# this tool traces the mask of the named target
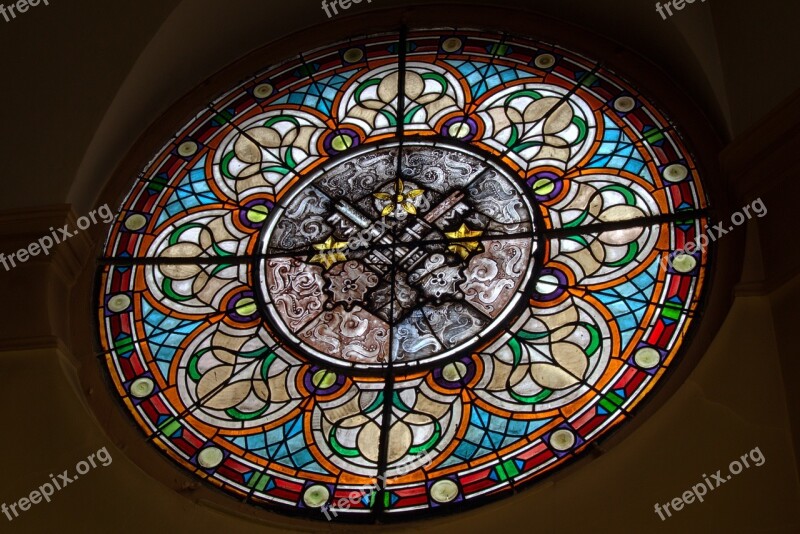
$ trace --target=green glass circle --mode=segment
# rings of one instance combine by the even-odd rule
[[[617,99],[614,103],[614,107],[618,112],[626,113],[632,111],[635,107],[635,100],[628,96],[624,96]]]
[[[188,157],[192,156],[197,153],[199,147],[196,142],[191,141],[187,141],[183,143],[178,147],[178,153],[184,157]]]
[[[454,138],[461,139],[465,138],[469,135],[471,131],[469,125],[463,122],[461,123],[453,124],[448,130],[449,135]]]
[[[550,438],[550,445],[556,450],[562,452],[571,449],[574,445],[576,440],[573,432],[565,429],[561,429],[553,433]]]
[[[247,211],[247,219],[251,222],[256,224],[264,222],[268,217],[269,211],[267,207],[262,205],[258,205]]]
[[[444,41],[442,45],[442,49],[446,52],[450,53],[458,51],[462,46],[463,43],[461,39],[453,37],[454,38],[449,38]]]
[[[446,503],[454,501],[460,492],[456,483],[447,479],[436,481],[430,488],[430,494],[432,499],[439,503]]]
[[[345,52],[343,58],[349,63],[355,63],[361,60],[364,55],[363,51],[359,48],[352,48]]]
[[[660,365],[661,357],[658,351],[650,347],[645,347],[638,350],[635,355],[634,358],[636,365],[643,369],[652,369]]]
[[[249,316],[255,313],[258,308],[256,302],[253,298],[247,297],[240,300],[236,305],[236,313],[244,317]]]
[[[545,196],[551,194],[555,189],[555,185],[553,181],[547,178],[543,178],[534,183],[533,187],[534,193],[540,196]]]
[[[321,370],[316,372],[312,378],[312,382],[315,387],[322,389],[326,389],[330,387],[335,383],[337,379],[337,375],[329,371]]]
[[[221,449],[212,446],[204,449],[198,454],[198,462],[202,467],[210,469],[210,468],[214,468],[221,464],[224,458],[224,455]]]
[[[467,375],[468,370],[465,364],[461,362],[455,362],[445,366],[442,371],[442,374],[445,379],[451,382],[457,382]]]
[[[664,171],[663,175],[664,179],[670,182],[675,183],[680,182],[687,178],[689,173],[687,168],[681,164],[674,164],[667,167]]]
[[[147,219],[143,215],[137,214],[133,214],[126,219],[125,223],[125,227],[129,230],[133,231],[137,231],[143,228],[147,223]]]
[[[548,68],[552,67],[555,63],[555,57],[551,54],[542,54],[537,57],[535,61],[535,65],[540,68]]]
[[[697,260],[692,256],[688,254],[678,254],[673,258],[672,263],[673,268],[677,271],[681,273],[688,273],[694,270],[697,265]]]
[[[146,398],[154,391],[155,385],[152,379],[145,377],[137,379],[133,383],[130,389],[131,395],[137,398]]]
[[[260,84],[253,89],[253,94],[258,98],[262,99],[267,98],[274,92],[274,87],[270,84]]]
[[[123,294],[113,296],[108,303],[108,309],[115,313],[119,313],[129,308],[131,301],[130,297]]]
[[[311,508],[320,508],[330,499],[330,492],[327,487],[320,485],[312,485],[303,493],[303,500],[305,504]]]
[[[352,147],[353,143],[353,139],[349,136],[343,134],[335,137],[332,143],[332,147],[338,152],[342,152]]]

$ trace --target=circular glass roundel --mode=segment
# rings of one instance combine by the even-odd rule
[[[104,359],[117,394],[150,441],[181,466],[233,496],[272,509],[302,513],[309,517],[383,521],[438,510],[456,510],[513,492],[577,456],[627,418],[677,360],[705,287],[708,247],[687,248],[709,225],[706,198],[697,168],[675,128],[649,99],[615,74],[568,50],[513,36],[465,30],[418,30],[405,33],[374,35],[319,49],[260,72],[204,107],[144,167],[121,207],[100,262],[97,318]]]
[[[266,316],[274,322],[276,331],[288,333],[285,339],[303,353],[334,365],[393,368],[443,360],[472,348],[501,325],[522,300],[533,277],[535,244],[533,201],[527,187],[498,166],[456,148],[415,143],[404,147],[379,145],[355,151],[322,167],[292,189],[266,226],[257,273]]]

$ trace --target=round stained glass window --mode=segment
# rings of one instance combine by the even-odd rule
[[[107,367],[118,394],[149,440],[180,465],[231,495],[268,508],[323,518],[378,519],[436,509],[457,510],[517,490],[584,452],[588,445],[624,421],[676,361],[704,287],[707,250],[684,250],[708,224],[705,194],[696,167],[677,131],[649,99],[615,74],[568,50],[512,36],[464,30],[375,35],[313,51],[257,74],[219,97],[187,122],[142,171],[122,205],[107,242],[99,276],[98,326]]]

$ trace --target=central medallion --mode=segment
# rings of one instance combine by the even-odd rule
[[[372,368],[413,366],[451,358],[480,345],[513,312],[532,280],[536,247],[534,206],[517,179],[500,167],[476,155],[451,146],[419,144],[364,147],[320,169],[295,186],[270,217],[262,237],[258,272],[262,304],[275,335],[309,356],[339,366]]]

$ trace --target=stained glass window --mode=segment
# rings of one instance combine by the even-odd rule
[[[150,442],[198,477],[247,502],[310,516],[376,520],[422,511],[455,510],[518,490],[583,453],[590,444],[627,419],[677,359],[704,288],[707,251],[683,251],[707,225],[707,203],[696,165],[674,126],[645,95],[596,62],[559,47],[507,35],[463,30],[419,30],[369,36],[313,51],[252,76],[199,111],[144,168],[121,207],[100,262],[97,318],[104,360],[119,396]]]

